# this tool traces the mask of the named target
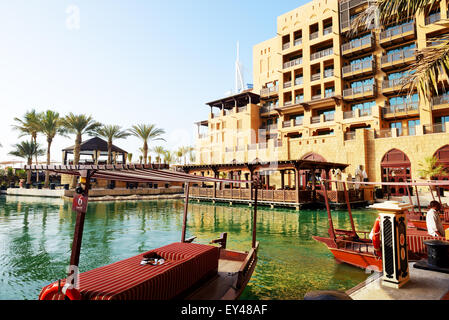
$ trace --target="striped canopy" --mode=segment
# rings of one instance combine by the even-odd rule
[[[164,169],[164,170],[157,169],[152,165],[147,165],[130,164],[126,165],[36,165],[26,166],[22,169],[29,170],[49,171],[62,174],[80,176],[82,171],[90,171],[90,177],[100,179],[128,182],[139,182],[143,183],[150,182],[175,182],[192,183],[213,182],[236,183],[252,183],[254,181],[221,179],[188,174]]]

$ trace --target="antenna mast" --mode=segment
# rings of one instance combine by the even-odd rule
[[[244,89],[244,83],[243,76],[241,68],[241,66],[239,58],[239,42],[237,42],[237,57],[235,65],[235,93],[241,93]]]

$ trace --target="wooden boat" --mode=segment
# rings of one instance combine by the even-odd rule
[[[257,206],[257,196],[258,180],[250,181],[231,181],[235,183],[250,183],[254,189],[252,244],[247,252],[234,251],[226,249],[227,233],[222,234],[220,238],[211,241],[209,245],[193,243],[196,238],[186,239],[186,229],[188,213],[189,183],[218,182],[231,182],[230,180],[210,178],[165,170],[156,170],[146,165],[96,166],[29,166],[25,169],[50,171],[79,176],[81,182],[73,199],[73,209],[77,215],[69,272],[67,279],[57,281],[44,287],[39,296],[39,300],[160,300],[183,299],[206,300],[233,300],[238,299],[247,285],[256,267],[259,244],[256,240]],[[185,202],[181,242],[167,245],[112,264],[78,274],[78,269],[84,220],[87,209],[89,187],[91,178],[97,178],[130,182],[185,182]]]
[[[349,264],[360,268],[378,271],[382,271],[382,257],[376,255],[372,242],[368,236],[370,232],[362,231],[356,231],[353,219],[345,181],[334,181],[334,182],[343,184],[349,218],[351,223],[351,230],[343,230],[335,229],[333,225],[332,215],[330,210],[328,197],[326,183],[323,183],[324,195],[328,218],[329,227],[328,231],[329,237],[322,237],[314,236],[313,239],[326,245],[337,261]],[[409,227],[407,230],[407,243],[410,261],[419,260],[427,256],[426,246],[424,245],[424,241],[432,239],[436,239],[445,241],[445,238],[433,237],[427,234],[427,231],[421,230],[415,227]],[[355,182],[361,184],[386,184],[384,183],[377,183]],[[398,183],[393,184],[398,186]],[[406,186],[410,185],[407,182]]]

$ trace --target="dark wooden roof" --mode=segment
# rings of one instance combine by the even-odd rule
[[[80,150],[81,151],[100,151],[107,152],[108,150],[108,146],[107,141],[104,140],[98,137],[94,137],[81,143]],[[128,152],[114,145],[112,145],[112,152],[124,153]],[[72,146],[64,149],[62,150],[70,153],[73,152],[75,146]]]
[[[244,163],[215,164],[201,165],[194,165],[182,166],[183,170],[186,172],[197,170],[218,170],[247,169],[251,167],[258,169],[291,169],[297,167],[301,170],[322,169],[329,170],[334,169],[338,169],[343,170],[350,165],[346,164],[338,163],[315,161],[311,160],[287,160],[285,161],[266,161],[268,162],[259,161]]]
[[[216,107],[222,109],[230,109],[234,108],[237,102],[237,107],[247,106],[251,100],[251,104],[258,104],[260,101],[260,95],[254,93],[248,90],[247,91],[227,97],[214,101],[205,104],[211,107]]]

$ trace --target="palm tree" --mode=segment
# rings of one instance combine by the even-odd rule
[[[101,126],[101,123],[95,121],[91,116],[81,115],[74,115],[73,113],[69,113],[62,121],[63,127],[70,133],[76,135],[75,141],[74,154],[74,165],[78,165],[80,157],[80,146],[82,142],[82,135],[85,134],[94,135],[95,131]],[[71,188],[75,187],[76,181],[76,176],[74,176],[71,184]]]
[[[176,150],[177,162],[180,164],[182,164],[183,150],[181,147],[179,148],[178,148],[177,152]]]
[[[58,112],[48,110],[40,114],[39,113],[38,126],[38,131],[42,133],[46,136],[47,142],[47,165],[50,165],[51,157],[51,152],[50,154],[51,146],[53,140],[57,134],[65,136],[66,132],[65,128],[63,128],[62,123],[62,119]],[[44,187],[48,187],[49,181],[49,171],[46,171]]]
[[[418,162],[418,163],[421,168],[421,170],[419,170],[420,177],[424,179],[434,180],[437,177],[445,172],[445,170],[444,166],[438,164],[439,160],[435,157],[425,157],[423,162]]]
[[[130,131],[131,134],[139,138],[144,142],[143,145],[143,158],[145,162],[146,165],[147,163],[148,147],[148,143],[149,141],[153,141],[160,140],[165,141],[161,136],[166,132],[162,129],[157,128],[152,124],[148,125],[144,124],[139,124],[141,125],[133,125]]]
[[[27,165],[32,165],[33,156],[43,156],[45,152],[44,150],[40,148],[39,144],[37,144],[32,141],[24,141],[22,142],[14,145],[12,146],[16,149],[8,153],[11,155],[26,159],[27,163]],[[28,170],[27,177],[27,183],[30,184],[31,182],[31,170]]]
[[[449,37],[448,33],[443,33],[431,39],[426,39],[437,45],[416,51],[417,61],[410,66],[408,74],[404,80],[404,87],[408,87],[410,96],[416,87],[424,98],[430,99],[433,96],[438,95],[440,89],[438,88],[440,77],[449,75]],[[369,2],[367,9],[354,20],[352,24],[352,30],[376,28],[376,30],[390,23],[396,23],[404,19],[412,19],[418,14],[428,14],[435,4],[439,4],[439,0],[377,0]],[[441,19],[437,24],[445,27],[449,27],[449,19]]]
[[[15,125],[13,125],[13,129],[20,131],[19,137],[22,137],[28,135],[31,137],[31,141],[37,144],[38,125],[39,120],[39,116],[35,109],[26,112],[22,119],[15,117],[14,120],[18,123]],[[35,155],[35,160],[36,166],[38,163],[37,155]],[[40,181],[39,180],[39,176],[37,172],[37,178],[36,182]]]
[[[193,155],[195,149],[191,146],[186,146],[185,148],[186,152],[186,156],[189,155],[189,158],[190,162],[194,162],[192,160],[194,156]],[[186,157],[185,158],[184,164],[187,164]]]
[[[132,153],[128,153],[127,157],[128,163],[131,163],[132,162],[133,154]]]
[[[172,164],[175,160],[175,153],[168,150],[166,150],[163,155],[164,155],[164,163],[167,163],[168,165]]]
[[[95,135],[102,137],[106,139],[108,144],[108,157],[107,164],[112,164],[112,152],[113,140],[118,139],[123,139],[129,136],[131,134],[126,131],[122,131],[120,126],[116,125],[103,125],[95,131]]]
[[[166,151],[162,146],[157,146],[153,148],[152,151],[157,154],[157,157],[156,158],[158,163],[161,164],[161,159],[162,159],[161,155],[163,155],[167,152]]]

